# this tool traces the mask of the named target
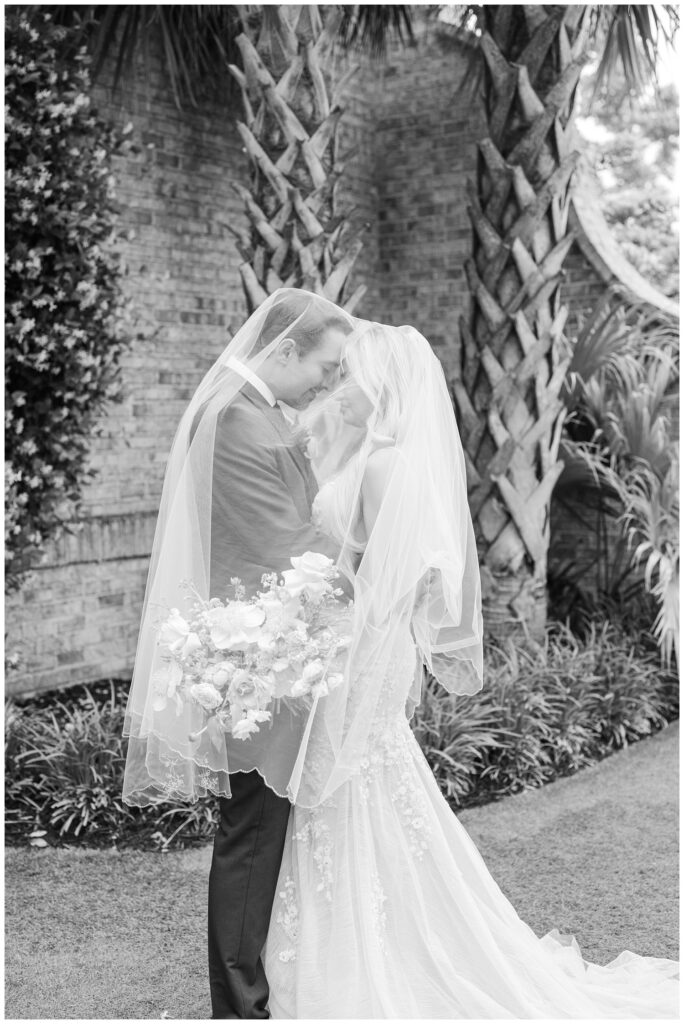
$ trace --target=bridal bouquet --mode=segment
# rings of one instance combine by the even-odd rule
[[[300,701],[324,695],[343,681],[339,657],[349,644],[349,637],[335,631],[342,591],[333,587],[337,572],[333,561],[320,553],[309,552],[290,559],[293,569],[262,576],[263,591],[247,601],[240,579],[233,578],[234,600],[197,599],[186,619],[174,608],[158,628],[158,639],[165,665],[153,676],[154,710],[162,710],[174,700],[179,714],[188,699],[202,707],[208,719],[201,731],[189,735],[192,742],[206,730],[216,745],[222,744],[225,731],[243,741],[259,731],[261,723],[270,721],[272,701],[281,699]]]

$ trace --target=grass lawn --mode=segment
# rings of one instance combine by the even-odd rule
[[[205,910],[210,848],[168,854],[67,849],[7,849],[6,853],[6,1019],[121,1018],[207,1018],[210,1012],[206,974]],[[554,927],[575,933],[586,958],[605,963],[626,947],[638,953],[677,958],[678,726],[675,722],[658,735],[617,753],[597,766],[533,792],[459,814],[495,877],[522,917],[540,934]]]

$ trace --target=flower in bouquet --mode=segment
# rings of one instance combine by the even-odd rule
[[[245,715],[238,717],[234,723],[231,731],[234,738],[244,740],[259,731],[259,723],[270,720],[271,716],[269,712],[256,710],[249,712]]]
[[[160,642],[175,654],[185,657],[202,646],[198,634],[192,630],[190,625],[180,614],[179,610],[174,608],[160,630]]]
[[[344,679],[339,670],[339,656],[349,642],[332,628],[340,613],[333,584],[337,571],[332,560],[318,553],[308,552],[291,560],[292,569],[263,576],[263,591],[249,600],[239,579],[232,579],[236,597],[225,602],[215,597],[206,602],[198,596],[186,618],[174,607],[157,631],[164,665],[154,674],[154,711],[162,711],[171,699],[180,715],[187,700],[200,707],[206,716],[204,726],[189,735],[193,743],[207,731],[210,741],[219,746],[226,731],[236,739],[247,740],[272,718],[271,707],[276,696],[302,700],[310,707],[311,699],[324,696]]]
[[[224,698],[217,688],[209,682],[200,682],[190,686],[189,691],[190,695],[207,711],[215,711],[223,702]]]
[[[337,574],[334,564],[331,559],[319,553],[313,552],[307,552],[301,556],[290,559],[294,569],[284,571],[282,575],[286,591],[294,597],[303,595],[314,601],[320,600],[333,592],[332,581]]]
[[[266,635],[274,636],[278,634],[283,634],[296,627],[301,613],[301,601],[299,596],[294,596],[284,587],[276,588],[259,595],[259,604],[266,616],[263,624]]]
[[[206,613],[206,617],[212,642],[218,650],[238,650],[258,641],[265,618],[265,611],[257,604],[250,604],[235,600],[230,602],[225,606],[213,608]]]

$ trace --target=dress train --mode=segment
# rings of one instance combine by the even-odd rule
[[[405,692],[395,678],[374,728],[361,770],[318,808],[293,807],[264,956],[270,991],[270,1016],[291,1019],[369,1018],[478,1019],[570,1019],[676,1018],[678,1014],[678,963],[662,958],[640,956],[626,950],[605,967],[585,961],[574,938],[552,931],[541,939],[523,922],[489,873],[476,847],[442,795],[394,694]],[[393,671],[413,671],[409,653]]]

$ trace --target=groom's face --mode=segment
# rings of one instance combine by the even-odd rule
[[[345,332],[338,328],[332,326],[327,328],[317,346],[301,354],[294,346],[290,352],[281,379],[278,397],[295,408],[305,408],[319,392],[327,390],[336,383],[339,375],[341,357],[346,338]]]

